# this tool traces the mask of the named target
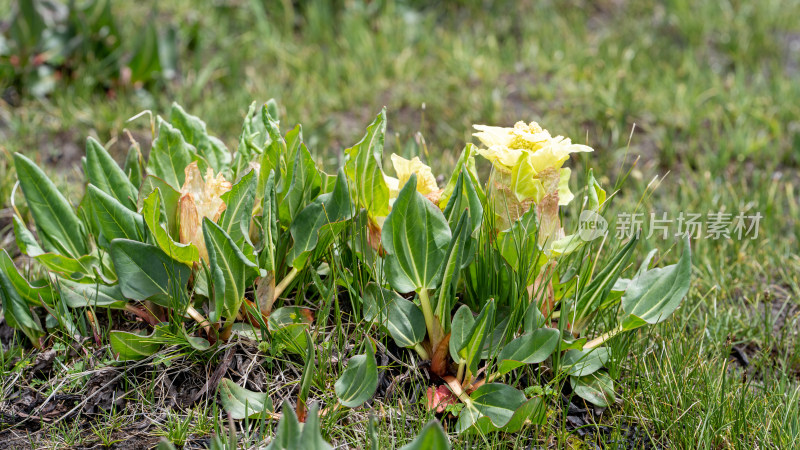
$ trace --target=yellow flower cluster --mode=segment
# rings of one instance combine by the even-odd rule
[[[567,205],[575,197],[569,189],[570,169],[562,167],[572,153],[593,151],[591,147],[572,143],[571,139],[561,136],[554,137],[536,122],[518,122],[513,128],[495,127],[483,125],[473,125],[478,132],[474,134],[487,148],[478,148],[477,153],[491,162],[494,167],[489,185],[494,194],[494,207],[500,229],[506,228],[535,204],[540,206],[542,219],[557,213],[558,205]],[[554,234],[549,238],[558,238]]]

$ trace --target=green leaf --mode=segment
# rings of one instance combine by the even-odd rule
[[[439,318],[444,333],[449,332],[451,326],[450,319],[450,315],[456,296],[456,290],[460,276],[460,271],[463,266],[462,262],[469,257],[463,254],[469,250],[468,239],[470,239],[467,226],[468,214],[465,210],[460,219],[453,232],[451,242],[445,256],[445,262],[441,266],[441,272],[439,276],[440,284],[438,299],[435,308],[435,316]]]
[[[3,312],[6,323],[13,328],[20,329],[31,341],[38,348],[40,347],[39,340],[45,333],[38,319],[31,311],[31,307],[18,293],[14,285],[4,271],[0,271],[0,300],[2,300]]]
[[[388,318],[386,326],[389,332],[399,347],[410,348],[421,342],[425,338],[426,332],[425,318],[422,312],[414,303],[398,296],[389,301],[388,306]]]
[[[94,307],[104,307],[121,309],[125,307],[126,301],[118,285],[111,286],[98,283],[81,283],[63,278],[59,278],[57,283],[61,297],[67,304],[71,308]]]
[[[302,402],[303,405],[306,405],[312,382],[316,372],[315,358],[316,360],[316,350],[313,341],[307,328],[304,330],[307,344],[307,350],[304,358],[305,362],[303,373],[302,373],[299,385],[298,402]]]
[[[382,243],[386,252],[386,265],[387,277],[392,287],[399,292],[403,293],[425,289],[431,289],[436,286],[439,269],[444,260],[446,249],[451,239],[451,232],[445,218],[440,210],[416,190],[416,175],[412,175],[400,192],[384,224],[382,231]]]
[[[36,261],[42,264],[49,270],[63,274],[77,280],[86,277],[95,278],[94,269],[100,269],[100,261],[96,255],[86,255],[76,259],[54,253],[43,253],[35,257]]]
[[[535,397],[528,400],[520,406],[516,408],[507,423],[500,427],[495,426],[490,418],[482,414],[473,406],[468,407],[463,409],[460,414],[459,420],[456,424],[456,431],[459,433],[469,430],[473,430],[483,435],[493,432],[501,431],[507,433],[517,433],[527,424],[532,424],[541,425],[545,424],[547,417],[547,407],[540,397]]]
[[[274,410],[272,402],[268,394],[264,393],[253,392],[238,385],[228,378],[223,378],[220,382],[218,388],[221,403],[225,411],[229,414],[232,419],[237,420],[248,418],[267,418],[272,417]]]
[[[162,202],[160,189],[156,188],[143,202],[142,213],[145,222],[158,247],[172,258],[182,263],[190,266],[195,262],[199,260],[199,250],[192,244],[182,244],[173,240],[167,231],[161,220],[163,214],[161,206]]]
[[[300,448],[310,450],[333,450],[333,447],[325,441],[321,434],[319,419],[318,407],[314,405],[309,412],[302,430],[300,437],[300,446],[295,448]]]
[[[383,217],[389,213],[389,201],[390,193],[381,168],[381,163],[386,127],[386,112],[385,107],[368,127],[366,135],[354,146],[346,150],[347,161],[344,168],[355,203],[361,207],[365,208],[370,218]]]
[[[253,215],[253,208],[255,200],[255,190],[257,182],[254,171],[250,171],[240,179],[237,183],[232,186],[231,190],[225,193],[220,196],[226,205],[226,209],[220,219],[219,225],[231,238],[235,242],[243,241],[250,243],[250,226]]]
[[[105,193],[110,195],[126,208],[136,211],[137,189],[124,172],[100,143],[89,136],[86,146],[86,162],[85,166],[86,174],[89,183],[95,186]]]
[[[36,164],[23,155],[16,153],[14,157],[15,166],[22,190],[29,207],[45,250],[77,258],[88,253],[88,249],[85,230],[70,204],[55,185]]]
[[[457,191],[456,187],[457,181],[463,172],[460,168],[465,168],[474,187],[477,187],[476,191],[481,201],[485,203],[485,194],[481,191],[480,184],[475,166],[475,162],[473,154],[475,147],[473,144],[467,144],[460,155],[455,165],[456,170],[451,175],[440,197],[438,206],[444,210],[450,201],[453,192]]]
[[[459,349],[459,355],[466,363],[467,372],[470,377],[476,374],[478,369],[486,339],[491,333],[494,322],[495,308],[496,308],[494,299],[490,299],[485,305],[470,330],[468,339],[461,349]]]
[[[531,333],[527,333],[505,345],[498,356],[498,373],[502,375],[507,373],[514,369],[523,365],[540,363],[546,359],[555,351],[560,339],[560,334],[557,329],[545,328],[540,328]]]
[[[422,430],[412,442],[402,447],[401,450],[448,450],[452,448],[449,440],[441,425],[437,420],[434,419],[429,421]]]
[[[30,283],[20,274],[12,260],[4,248],[0,252],[0,272],[4,273],[11,286],[13,286],[15,292],[31,306],[39,306],[44,302],[52,305],[54,302],[54,294],[48,282],[42,286],[35,286]]]
[[[324,440],[320,431],[319,416],[317,407],[312,408],[309,412],[306,423],[301,426],[293,410],[285,402],[282,408],[283,416],[280,421],[276,430],[274,438],[266,448],[268,450],[293,450],[297,449],[310,450],[331,450],[334,448]]]
[[[173,103],[170,114],[170,123],[180,132],[187,142],[196,148],[198,154],[204,158],[216,172],[220,172],[228,167],[231,161],[231,154],[222,142],[218,139],[208,134],[205,123],[199,118],[189,114],[177,103]]]
[[[334,386],[336,394],[342,405],[352,408],[358,407],[371,398],[377,388],[378,378],[377,366],[374,353],[372,346],[372,342],[368,339],[366,343],[366,354],[354,356],[349,361],[345,370]]]
[[[208,250],[210,271],[212,276],[215,306],[210,315],[211,320],[215,322],[224,317],[231,320],[235,318],[239,311],[246,287],[246,282],[250,275],[257,272],[257,266],[249,260],[227,233],[223,229],[208,218],[203,218],[203,231],[205,243]]]
[[[260,166],[258,186],[257,191],[262,193],[265,184],[270,172],[275,172],[276,191],[284,192],[282,178],[285,172],[280,164],[286,156],[287,150],[287,146],[283,137],[280,133],[279,126],[277,119],[273,119],[266,105],[261,107],[261,114],[262,122],[267,133],[268,142],[263,151],[260,161]]]
[[[157,331],[154,331],[152,335],[148,336],[124,331],[112,330],[109,335],[110,342],[113,352],[117,354],[120,361],[133,360],[140,360],[152,355],[160,350],[163,345],[162,340],[156,336]]]
[[[111,257],[119,279],[119,284],[122,294],[128,298],[142,301],[150,299],[163,306],[176,307],[175,302],[183,300],[175,294],[184,291],[191,272],[190,268],[172,259],[156,246],[134,241],[122,239],[116,239],[111,242]]]
[[[587,326],[588,322],[610,292],[622,272],[625,268],[639,239],[638,235],[632,238],[612,259],[581,291],[576,306],[576,319],[573,323],[573,330],[581,330]]]
[[[595,405],[601,407],[606,407],[613,403],[616,398],[613,379],[605,372],[595,372],[593,374],[581,377],[570,376],[570,379],[573,390],[578,396]]]
[[[13,215],[13,229],[14,231],[16,244],[21,253],[31,257],[35,257],[46,252],[41,248],[31,232],[26,227],[20,218],[17,215]]]
[[[144,200],[152,194],[156,190],[160,191],[161,201],[160,207],[162,214],[166,219],[167,231],[170,236],[179,236],[178,219],[179,204],[181,193],[161,179],[152,175],[148,175],[144,180],[140,191],[138,205],[143,208],[144,204]]]
[[[393,301],[398,298],[406,300],[394,291],[385,288],[372,281],[366,285],[362,298],[363,306],[362,313],[364,320],[369,322],[376,321],[384,327],[388,319],[388,305]]]
[[[604,366],[610,358],[610,350],[606,347],[597,347],[597,348],[582,350],[569,350],[563,355],[561,363],[563,367],[567,369],[569,375],[579,377],[589,375],[595,372]]]
[[[192,162],[195,148],[186,142],[180,131],[158,116],[158,137],[153,141],[147,168],[149,173],[161,179],[176,190],[180,190],[185,180],[185,168]]]
[[[303,448],[300,442],[300,438],[301,432],[299,423],[295,413],[288,405],[288,403],[284,403],[282,410],[282,417],[276,429],[274,438],[267,447],[266,450],[290,450]]]
[[[301,355],[306,355],[308,343],[306,337],[306,333],[311,324],[310,313],[307,309],[295,306],[286,306],[275,310],[269,315],[268,322],[269,331],[272,333],[273,343],[278,343],[293,353]]]
[[[450,341],[449,342],[449,350],[452,358],[457,364],[463,360],[460,354],[461,349],[465,347],[469,339],[471,330],[475,322],[472,312],[468,306],[462,305],[455,313],[452,320]]]
[[[508,424],[514,415],[515,411],[526,402],[526,398],[523,392],[501,383],[487,383],[477,388],[470,396],[472,401],[472,405],[480,414],[489,418],[495,427],[502,427]]]
[[[537,239],[539,228],[536,212],[536,208],[531,208],[511,225],[509,229],[500,232],[498,236],[499,249],[501,254],[508,264],[517,272],[528,269],[535,260],[536,253],[539,249],[537,245]],[[537,271],[529,270],[533,274]]]
[[[631,330],[647,324],[655,324],[665,320],[675,311],[688,292],[691,280],[691,249],[688,235],[684,235],[683,252],[677,264],[649,270],[636,276],[629,284],[622,298],[622,309],[629,315],[622,320],[622,329]]]
[[[454,188],[453,194],[449,199],[444,210],[444,214],[453,230],[464,211],[468,212],[470,225],[468,235],[475,236],[479,229],[483,221],[483,204],[474,183],[466,166],[461,166]]]
[[[297,216],[290,229],[294,242],[289,258],[293,267],[299,270],[305,267],[311,253],[314,249],[319,253],[327,248],[344,228],[344,221],[349,220],[353,215],[352,207],[348,191],[346,178],[341,168],[335,186],[332,192],[320,195]]]
[[[303,143],[296,153],[293,168],[291,181],[286,192],[279,203],[279,215],[281,222],[287,225],[292,224],[299,212],[318,196],[321,190],[322,182],[322,177],[309,151]]]
[[[128,208],[121,203],[115,198],[107,194],[90,183],[87,187],[87,191],[92,205],[91,209],[94,214],[101,232],[107,241],[119,238],[142,241],[144,238],[144,224],[142,216]]]
[[[129,148],[126,158],[124,168],[123,170],[130,182],[134,187],[134,204],[136,199],[136,194],[143,180],[143,172],[141,151],[138,144],[134,143]]]
[[[262,198],[262,206],[261,227],[262,233],[260,245],[261,249],[259,255],[261,267],[269,272],[274,272],[276,268],[276,248],[278,244],[278,225],[277,204],[275,188],[275,172],[271,170],[264,187],[264,194]]]

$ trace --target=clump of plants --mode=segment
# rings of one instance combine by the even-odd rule
[[[371,331],[333,387],[339,402],[318,412],[358,407],[374,396],[378,375],[373,341],[389,339],[426,364],[430,371],[429,408],[457,417],[454,431],[515,432],[528,423],[544,423],[549,408],[547,396],[566,381],[577,396],[601,407],[615,402],[614,378],[620,371],[607,369],[626,356],[606,346],[614,337],[665,320],[679,305],[689,288],[691,263],[688,238],[683,238],[683,252],[675,265],[651,269],[652,252],[638,268],[631,268],[638,237],[615,243],[612,235],[588,239],[578,230],[568,235],[561,219],[561,207],[581,199],[581,210],[603,214],[611,199],[589,170],[577,196],[571,192],[570,154],[593,150],[547,131],[535,123],[518,123],[512,128],[476,126],[480,147],[467,144],[452,172],[440,186],[430,168],[419,159],[391,155],[394,177],[383,170],[386,111],[379,113],[359,142],[345,151],[345,164],[333,174],[320,170],[304,140],[300,125],[282,133],[277,106],[272,100],[261,106],[251,105],[234,151],[207,132],[204,122],[174,104],[168,118],[154,117],[152,149],[147,160],[134,147],[121,168],[98,142],[89,138],[83,163],[87,181],[85,194],[75,208],[32,161],[19,153],[14,157],[19,183],[33,221],[28,225],[20,214],[13,218],[18,249],[36,262],[35,278],[22,276],[5,250],[0,253],[0,291],[6,323],[22,331],[37,348],[52,345],[49,332],[57,327],[74,336],[94,336],[100,344],[100,310],[125,310],[139,319],[138,325],[107,331],[114,354],[121,360],[146,358],[167,345],[183,345],[201,352],[237,336],[258,341],[261,348],[291,352],[306,361],[295,409],[285,426],[293,427],[292,417],[305,422],[322,327],[337,321],[305,300],[310,297],[347,298],[353,317]],[[247,391],[229,379],[220,384],[220,400],[232,418],[278,418],[268,394]],[[484,184],[478,177],[476,156],[491,163],[491,174]]]

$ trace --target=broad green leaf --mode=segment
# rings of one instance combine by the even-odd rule
[[[395,292],[389,289],[383,287],[374,282],[369,282],[366,286],[362,297],[363,305],[362,315],[365,321],[376,321],[382,325],[386,325],[388,318],[388,305],[396,299],[406,300]]]
[[[13,217],[13,229],[14,231],[16,244],[21,253],[31,257],[35,257],[46,252],[41,248],[33,235],[26,227],[20,218],[16,214]]]
[[[124,331],[112,330],[109,335],[110,344],[114,353],[118,355],[117,359],[121,361],[132,360],[140,360],[152,355],[160,350],[163,345],[162,340],[156,337],[157,330],[152,335],[148,336]]]
[[[225,411],[235,420],[241,420],[247,418],[267,418],[272,417],[274,410],[272,402],[268,394],[264,393],[253,392],[238,385],[228,378],[223,378],[220,382],[218,388],[221,403]]]
[[[371,398],[377,388],[378,378],[377,366],[374,353],[372,346],[372,342],[368,339],[366,343],[366,354],[354,356],[350,359],[345,370],[336,382],[334,386],[336,394],[342,405],[352,408],[358,407]]]
[[[143,182],[139,194],[138,206],[143,209],[144,200],[152,194],[158,188],[161,198],[161,210],[163,215],[166,219],[167,231],[171,237],[175,237],[179,236],[178,219],[179,203],[181,195],[180,192],[172,187],[163,180],[152,175],[148,175]]]
[[[61,297],[70,308],[95,307],[102,307],[122,309],[127,302],[124,297],[118,285],[111,286],[98,283],[81,283],[63,278],[59,278],[57,284]]]
[[[346,150],[347,160],[344,168],[352,193],[352,197],[357,205],[366,209],[369,216],[373,218],[386,216],[389,212],[389,201],[390,193],[381,168],[381,163],[386,127],[386,112],[385,107],[368,127],[366,135],[354,146]]]
[[[462,356],[460,356],[460,350],[465,346],[469,339],[471,330],[475,322],[472,312],[468,306],[462,305],[455,313],[452,320],[450,341],[449,342],[449,349],[451,357],[456,363],[460,363]]]
[[[55,185],[36,164],[23,155],[16,153],[14,157],[15,166],[22,190],[35,222],[38,234],[46,251],[59,253],[66,256],[77,258],[88,253],[88,249],[85,229],[75,213],[73,208]]]
[[[433,289],[436,285],[440,266],[444,261],[446,249],[451,239],[450,229],[441,211],[416,190],[416,175],[412,175],[400,192],[384,224],[382,231],[382,244],[386,252],[386,268],[388,281],[395,290],[402,293],[424,289]]]
[[[287,190],[280,200],[278,207],[279,211],[279,216],[282,223],[287,225],[292,224],[298,214],[313,200],[320,194],[322,180],[321,175],[309,151],[303,143],[297,151],[293,163],[292,178]]]
[[[214,308],[211,312],[210,317],[213,322],[217,321],[222,317],[232,320],[238,314],[246,287],[246,281],[252,273],[257,272],[257,265],[250,261],[223,229],[208,218],[203,218],[203,233],[209,256],[209,265],[212,277],[213,285]]]
[[[495,301],[491,298],[484,306],[469,332],[469,337],[458,352],[461,359],[465,361],[468,375],[472,376],[476,374],[482,355],[486,339],[490,334],[494,325],[495,307]]]
[[[89,183],[95,186],[105,193],[110,195],[125,207],[131,210],[136,210],[137,189],[119,166],[101,144],[89,136],[86,146],[86,162],[85,166],[86,174]]]
[[[473,144],[467,144],[460,155],[455,165],[456,170],[452,173],[450,178],[444,188],[439,200],[438,205],[443,211],[450,201],[451,197],[456,190],[457,181],[463,171],[459,168],[466,168],[473,185],[473,187],[477,187],[476,191],[480,199],[485,202],[485,194],[481,191],[480,184],[475,166],[475,162],[473,154],[475,147]]]
[[[226,208],[219,221],[220,226],[231,238],[235,242],[241,241],[250,242],[250,226],[253,215],[253,208],[255,200],[255,192],[257,180],[254,171],[250,171],[240,179],[237,183],[232,186],[231,190],[223,194],[221,198],[225,202]]]
[[[655,324],[664,320],[674,312],[688,292],[691,280],[691,249],[688,235],[685,235],[683,243],[683,252],[677,264],[649,270],[636,276],[629,284],[622,298],[622,309],[629,315],[622,320],[623,329],[628,330],[634,329],[647,324]]]
[[[31,341],[38,348],[40,347],[39,340],[45,333],[38,319],[31,311],[31,307],[19,294],[14,285],[4,271],[0,271],[0,300],[2,300],[3,313],[6,323],[13,328],[20,329]]]
[[[316,348],[307,327],[304,331],[307,345],[307,350],[304,358],[305,362],[299,385],[298,402],[302,402],[303,405],[306,405],[312,382],[314,378],[317,368],[315,364],[316,354]]]
[[[507,373],[514,369],[523,365],[540,363],[546,359],[555,351],[560,339],[560,334],[557,329],[545,328],[540,328],[531,333],[525,334],[518,338],[513,340],[504,346],[498,356],[498,373],[502,375]]]
[[[539,302],[534,300],[535,301],[531,301],[528,306],[524,317],[524,323],[523,327],[526,333],[531,333],[543,327],[547,324],[547,320],[541,312],[539,308]]]
[[[186,142],[180,131],[158,116],[158,136],[153,142],[147,167],[149,173],[163,180],[174,189],[179,191],[185,180],[185,168],[191,163],[196,152],[195,148]]]
[[[582,350],[569,350],[563,355],[561,363],[571,376],[581,377],[592,374],[604,366],[610,358],[610,350],[606,347],[597,347],[597,348]]]
[[[173,103],[170,114],[170,122],[182,135],[187,142],[196,148],[198,154],[206,160],[216,172],[222,171],[228,167],[231,161],[231,154],[222,142],[218,139],[209,135],[206,129],[206,124],[199,118],[189,114],[177,103]]]
[[[119,279],[119,284],[122,294],[128,298],[142,301],[150,299],[163,306],[176,308],[183,299],[175,294],[185,290],[191,272],[190,268],[167,256],[162,250],[155,246],[139,242],[122,239],[116,239],[111,242],[111,257]]]
[[[527,424],[544,425],[547,418],[547,407],[540,397],[535,397],[530,399],[514,410],[510,420],[504,425],[500,427],[495,426],[489,417],[481,414],[474,406],[464,408],[460,414],[459,420],[456,424],[456,431],[459,433],[469,430],[473,430],[483,435],[493,432],[517,433]]]
[[[48,304],[54,304],[54,295],[51,287],[45,280],[45,284],[41,286],[34,286],[20,274],[17,268],[5,249],[0,250],[0,272],[4,273],[7,279],[18,295],[27,302],[30,306],[40,306],[43,301]]]
[[[453,230],[464,211],[468,212],[470,225],[468,235],[475,236],[479,229],[483,221],[483,204],[466,166],[461,166],[452,195],[444,208],[444,214]]]
[[[136,195],[143,179],[142,155],[138,144],[134,143],[129,148],[126,158],[123,170],[131,184],[134,186],[134,203],[137,198]]]
[[[320,428],[318,407],[315,405],[309,412],[302,430],[300,437],[300,444],[299,448],[310,450],[333,450],[333,447],[325,441],[321,434]]]
[[[477,411],[483,415],[489,417],[493,425],[497,427],[503,427],[511,420],[516,410],[526,402],[526,398],[523,392],[501,383],[488,383],[480,386],[471,394],[472,404]]]
[[[452,448],[449,440],[441,425],[436,419],[430,420],[412,442],[402,447],[401,450],[448,450]]]
[[[300,443],[301,427],[299,423],[294,410],[289,406],[288,402],[284,402],[282,409],[282,416],[275,431],[275,436],[265,450],[290,450],[303,448]]]
[[[121,203],[115,198],[107,194],[90,183],[87,187],[87,193],[90,199],[92,206],[92,211],[95,215],[100,231],[108,242],[114,239],[119,238],[142,241],[144,238],[144,224],[142,216],[128,208]]]
[[[86,277],[95,278],[95,269],[100,267],[100,261],[96,255],[86,255],[76,259],[54,253],[43,253],[35,257],[36,261],[42,264],[49,270],[63,274],[77,280]]]
[[[451,327],[450,316],[451,312],[456,296],[456,289],[460,276],[460,271],[462,267],[462,261],[465,259],[464,252],[469,250],[467,241],[469,238],[467,223],[469,214],[465,211],[461,214],[461,218],[453,231],[451,242],[445,255],[444,263],[441,266],[441,272],[439,276],[440,284],[437,301],[435,307],[435,316],[439,318],[444,333],[448,333]]]
[[[276,342],[281,345],[289,351],[296,354],[302,355],[306,354],[308,345],[306,337],[306,331],[309,330],[311,323],[311,315],[308,309],[295,306],[286,306],[275,310],[270,314],[267,322],[269,330],[272,334],[273,340],[273,346]]]
[[[143,202],[142,213],[145,222],[158,247],[172,258],[184,264],[190,265],[199,260],[199,250],[192,244],[182,244],[173,240],[167,231],[161,220],[163,215],[161,206],[162,202],[160,189],[156,188]]]
[[[412,302],[398,296],[389,301],[388,306],[388,318],[386,326],[389,332],[399,347],[410,348],[421,342],[425,338],[426,332],[425,318],[421,310]]]
[[[570,379],[573,390],[578,396],[595,405],[601,407],[607,407],[615,401],[614,382],[606,372],[602,371],[581,377],[570,376]]]
[[[253,101],[250,105],[242,126],[237,148],[234,154],[231,169],[234,181],[240,178],[241,174],[251,169],[250,162],[257,161],[264,151],[264,143],[266,132],[256,119],[257,109],[257,102]],[[259,187],[263,184],[259,173],[258,180]]]
[[[332,243],[335,236],[344,229],[344,221],[349,220],[353,215],[352,207],[347,187],[347,182],[342,170],[340,169],[336,184],[332,192],[320,195],[297,216],[290,229],[294,242],[294,246],[289,256],[289,260],[294,268],[299,269],[304,268],[312,251],[317,250],[323,250]]]
[[[261,114],[262,122],[267,133],[268,143],[265,147],[260,160],[260,166],[258,186],[257,191],[262,192],[270,172],[275,172],[276,192],[283,192],[283,178],[285,171],[281,164],[285,157],[287,152],[287,146],[284,138],[280,133],[278,121],[270,115],[268,108],[264,105],[261,109]]]
[[[274,272],[276,268],[276,247],[278,244],[278,225],[277,204],[275,188],[275,172],[271,170],[264,186],[264,194],[262,198],[262,202],[261,229],[262,233],[260,245],[261,247],[259,255],[261,268],[269,272]]]

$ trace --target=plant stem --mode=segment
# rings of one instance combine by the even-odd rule
[[[420,357],[424,360],[430,360],[430,357],[428,353],[420,343],[418,343],[412,348],[417,351]]]
[[[299,273],[299,272],[296,268],[292,268],[291,270],[279,284],[275,288],[273,297],[273,301],[277,300],[278,298]]]
[[[588,342],[584,346],[584,348],[592,349],[601,345],[605,342],[612,338],[624,330],[620,324],[618,327],[610,331],[605,333],[598,337]]]
[[[442,335],[441,328],[437,322],[432,309],[427,289],[421,289],[417,292],[419,297],[429,336],[432,351],[435,351],[443,336]]]
[[[472,399],[467,395],[462,386],[454,377],[450,376],[446,376],[442,378],[448,385],[450,389],[464,404],[469,405],[472,403]]]
[[[207,334],[210,338],[212,335],[211,328],[211,324],[208,319],[207,319],[200,313],[194,308],[190,305],[188,306],[186,311],[189,316],[196,321],[199,325],[203,327]]]

